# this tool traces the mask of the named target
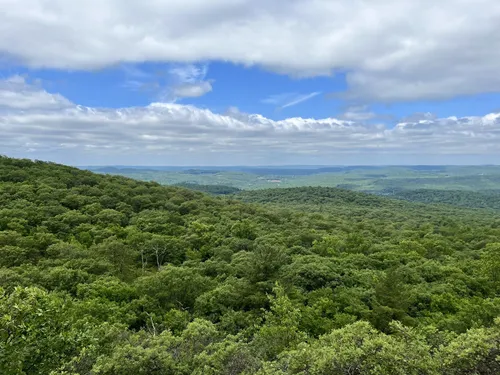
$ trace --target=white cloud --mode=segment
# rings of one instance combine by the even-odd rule
[[[262,100],[262,103],[275,105],[282,109],[296,105],[311,99],[321,94],[321,92],[314,92],[307,94],[289,93],[285,93],[272,95]]]
[[[347,120],[358,121],[364,121],[369,120],[377,116],[376,115],[376,114],[368,109],[368,106],[353,106],[353,107],[346,108],[348,109],[343,113],[342,117]]]
[[[277,94],[271,95],[260,101],[265,104],[277,105],[281,105],[285,102],[289,100],[291,99],[289,98],[296,97],[298,93],[283,93],[281,94]]]
[[[14,76],[0,82],[0,110],[3,108],[8,108],[20,110],[39,109],[61,109],[71,105],[70,101],[58,94],[50,94],[45,91],[40,89],[36,86],[28,84],[24,78],[20,76]]]
[[[301,103],[311,99],[320,94],[322,93],[320,92],[312,92],[312,93],[301,95],[288,102],[281,106],[281,108],[285,108],[289,107],[294,106]]]
[[[392,128],[382,124],[372,125],[359,121],[351,121],[332,118],[319,119],[293,118],[276,121],[257,114],[246,114],[232,107],[223,115],[192,106],[169,103],[154,103],[148,106],[116,109],[82,107],[27,83],[20,76],[0,83],[11,102],[5,100],[0,111],[0,153],[15,156],[29,156],[69,163],[88,164],[132,163],[137,164],[288,164],[298,163],[329,164],[375,163],[400,164],[407,160],[423,163],[425,159],[441,163],[450,160],[463,160],[462,156],[473,155],[487,162],[496,162],[500,156],[500,114],[489,114],[482,117],[438,118],[428,115],[409,118]],[[52,99],[33,101],[32,97]],[[16,103],[26,103],[17,107]]]
[[[205,80],[208,70],[208,65],[200,65],[188,64],[186,65],[178,66],[170,69],[169,72],[172,82],[172,86],[167,92],[166,96],[169,96],[175,100],[182,98],[193,98],[202,96],[212,91],[212,81]]]
[[[460,95],[500,91],[500,44],[497,36],[500,32],[500,2],[493,0],[444,0],[432,3],[415,0],[332,1],[328,0],[174,0],[164,1],[146,0],[142,2],[109,0],[68,1],[64,0],[0,0],[0,51],[14,60],[36,67],[50,67],[68,69],[93,69],[124,62],[132,63],[145,61],[166,62],[226,61],[248,65],[256,64],[278,72],[301,76],[329,75],[337,71],[347,72],[348,89],[347,96],[354,99],[388,101],[444,98]]]
[[[127,77],[135,79],[151,79],[152,75],[149,73],[137,67],[132,64],[122,64],[121,68]]]
[[[208,70],[208,65],[203,65],[199,66],[192,64],[186,64],[188,65],[177,66],[170,69],[169,73],[175,77],[176,77],[176,81],[183,83],[187,83],[191,84],[199,82],[204,80],[207,74]]]
[[[204,95],[212,91],[212,87],[211,83],[207,81],[196,83],[183,84],[176,86],[172,89],[172,92],[175,97],[184,98],[190,98],[199,97]]]
[[[208,70],[208,66],[191,64],[178,65],[158,71],[154,72],[147,71],[131,64],[126,64],[121,66],[126,78],[122,86],[125,88],[136,91],[144,91],[152,93],[155,98],[162,101],[174,102],[183,98],[194,98],[202,96],[212,91],[212,86],[213,80],[205,80]]]

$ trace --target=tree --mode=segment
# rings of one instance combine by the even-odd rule
[[[373,312],[371,320],[376,327],[381,330],[386,332],[389,327],[389,323],[393,320],[397,320],[408,323],[410,320],[406,312],[409,304],[409,300],[405,288],[400,270],[393,268],[388,270],[382,278],[377,284],[375,288],[375,294],[373,304]]]
[[[298,344],[306,338],[305,334],[299,331],[300,312],[298,308],[294,306],[292,302],[286,295],[282,286],[277,283],[273,289],[274,296],[269,296],[270,304],[270,310],[265,313],[265,323],[260,329],[256,336],[254,344],[266,359],[275,359],[277,355],[287,349],[292,349]]]
[[[482,256],[482,267],[484,273],[497,291],[497,296],[500,289],[500,243],[490,243],[492,244],[487,244]]]
[[[148,258],[153,258],[158,270],[166,263],[170,263],[175,265],[179,265],[185,260],[186,249],[187,245],[177,238],[170,236],[153,235],[150,239],[145,242],[144,246]]]
[[[167,310],[174,308],[191,311],[194,306],[196,298],[212,288],[213,284],[211,279],[201,275],[193,269],[170,266],[166,266],[157,273],[151,276],[147,276],[143,277],[138,280],[138,290],[148,296],[154,299],[162,309]]]
[[[101,356],[91,370],[91,374],[102,375],[126,375],[130,374],[143,375],[163,375],[188,374],[179,362],[174,359],[175,347],[179,340],[175,339],[167,330],[158,336],[151,336],[147,335],[143,332],[129,336],[127,340],[116,345],[109,356]]]
[[[97,252],[106,258],[110,263],[114,265],[116,274],[120,277],[126,279],[132,276],[133,273],[135,260],[137,255],[133,249],[124,242],[119,240],[113,236],[97,246]]]

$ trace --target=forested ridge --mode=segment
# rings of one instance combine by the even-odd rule
[[[390,223],[411,219],[422,223],[446,221],[452,222],[471,223],[475,225],[496,225],[494,223],[500,223],[500,217],[496,205],[497,193],[493,192],[480,195],[484,201],[491,195],[491,201],[481,206],[476,199],[479,194],[473,192],[451,192],[428,190],[401,191],[395,195],[383,196],[370,193],[356,192],[340,188],[328,187],[297,187],[284,189],[280,188],[258,190],[243,190],[233,195],[234,198],[248,203],[270,204],[283,208],[299,208],[304,211],[311,212],[323,212],[345,217],[361,216],[362,221],[372,217],[379,219],[383,216],[391,216]],[[462,203],[453,197],[464,197]],[[468,201],[465,197],[471,193],[471,197]],[[437,197],[443,197],[442,201]]]
[[[486,190],[477,192],[473,191],[453,190],[419,189],[410,190],[400,189],[394,189],[387,192],[388,196],[400,199],[417,202],[428,203],[444,203],[452,205],[473,208],[482,208],[496,210],[500,210],[500,190]]]
[[[247,203],[233,198],[209,196],[195,191],[84,171],[56,164],[0,157],[0,374],[258,374],[262,375],[307,374],[419,374],[500,374],[500,221],[493,212],[416,204],[337,189],[302,188],[238,193],[238,199],[267,204]]]
[[[216,195],[226,195],[238,193],[240,189],[232,186],[222,185],[206,185],[195,183],[184,182],[182,183],[174,184],[173,186],[181,187],[206,193]]]

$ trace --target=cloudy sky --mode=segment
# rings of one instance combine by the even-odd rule
[[[500,164],[500,3],[496,0],[247,0],[85,0],[0,0],[0,154],[55,161],[75,165],[235,165],[320,164],[324,165],[367,164]]]

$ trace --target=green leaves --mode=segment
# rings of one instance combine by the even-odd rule
[[[499,295],[500,287],[500,243],[492,243],[487,245],[482,256],[482,267],[483,271],[493,285],[497,291],[497,295]]]
[[[101,374],[305,374],[400,374],[431,375],[498,374],[499,338],[500,285],[500,227],[481,213],[432,209],[334,189],[307,188],[253,193],[255,199],[274,202],[280,206],[249,205],[223,198],[213,198],[193,191],[91,173],[51,164],[0,158],[0,374],[96,375]]]
[[[0,299],[0,374],[47,374],[63,365],[87,345],[93,342],[99,342],[100,338],[92,338],[93,327],[83,321],[76,319],[73,313],[71,300],[48,293],[38,288],[16,288],[11,294],[3,295]]]
[[[292,349],[301,342],[305,340],[307,336],[305,333],[299,331],[300,311],[286,295],[282,286],[277,283],[273,290],[274,296],[269,296],[270,304],[270,311],[266,311],[264,315],[265,322],[255,337],[254,343],[258,352],[266,359],[274,359],[279,354],[287,349]]]
[[[158,307],[166,311],[173,308],[192,310],[195,304],[196,298],[212,288],[214,285],[213,281],[207,277],[201,275],[193,269],[170,266],[166,266],[159,272],[151,276],[140,278],[137,283],[139,292],[151,297],[158,305]]]

